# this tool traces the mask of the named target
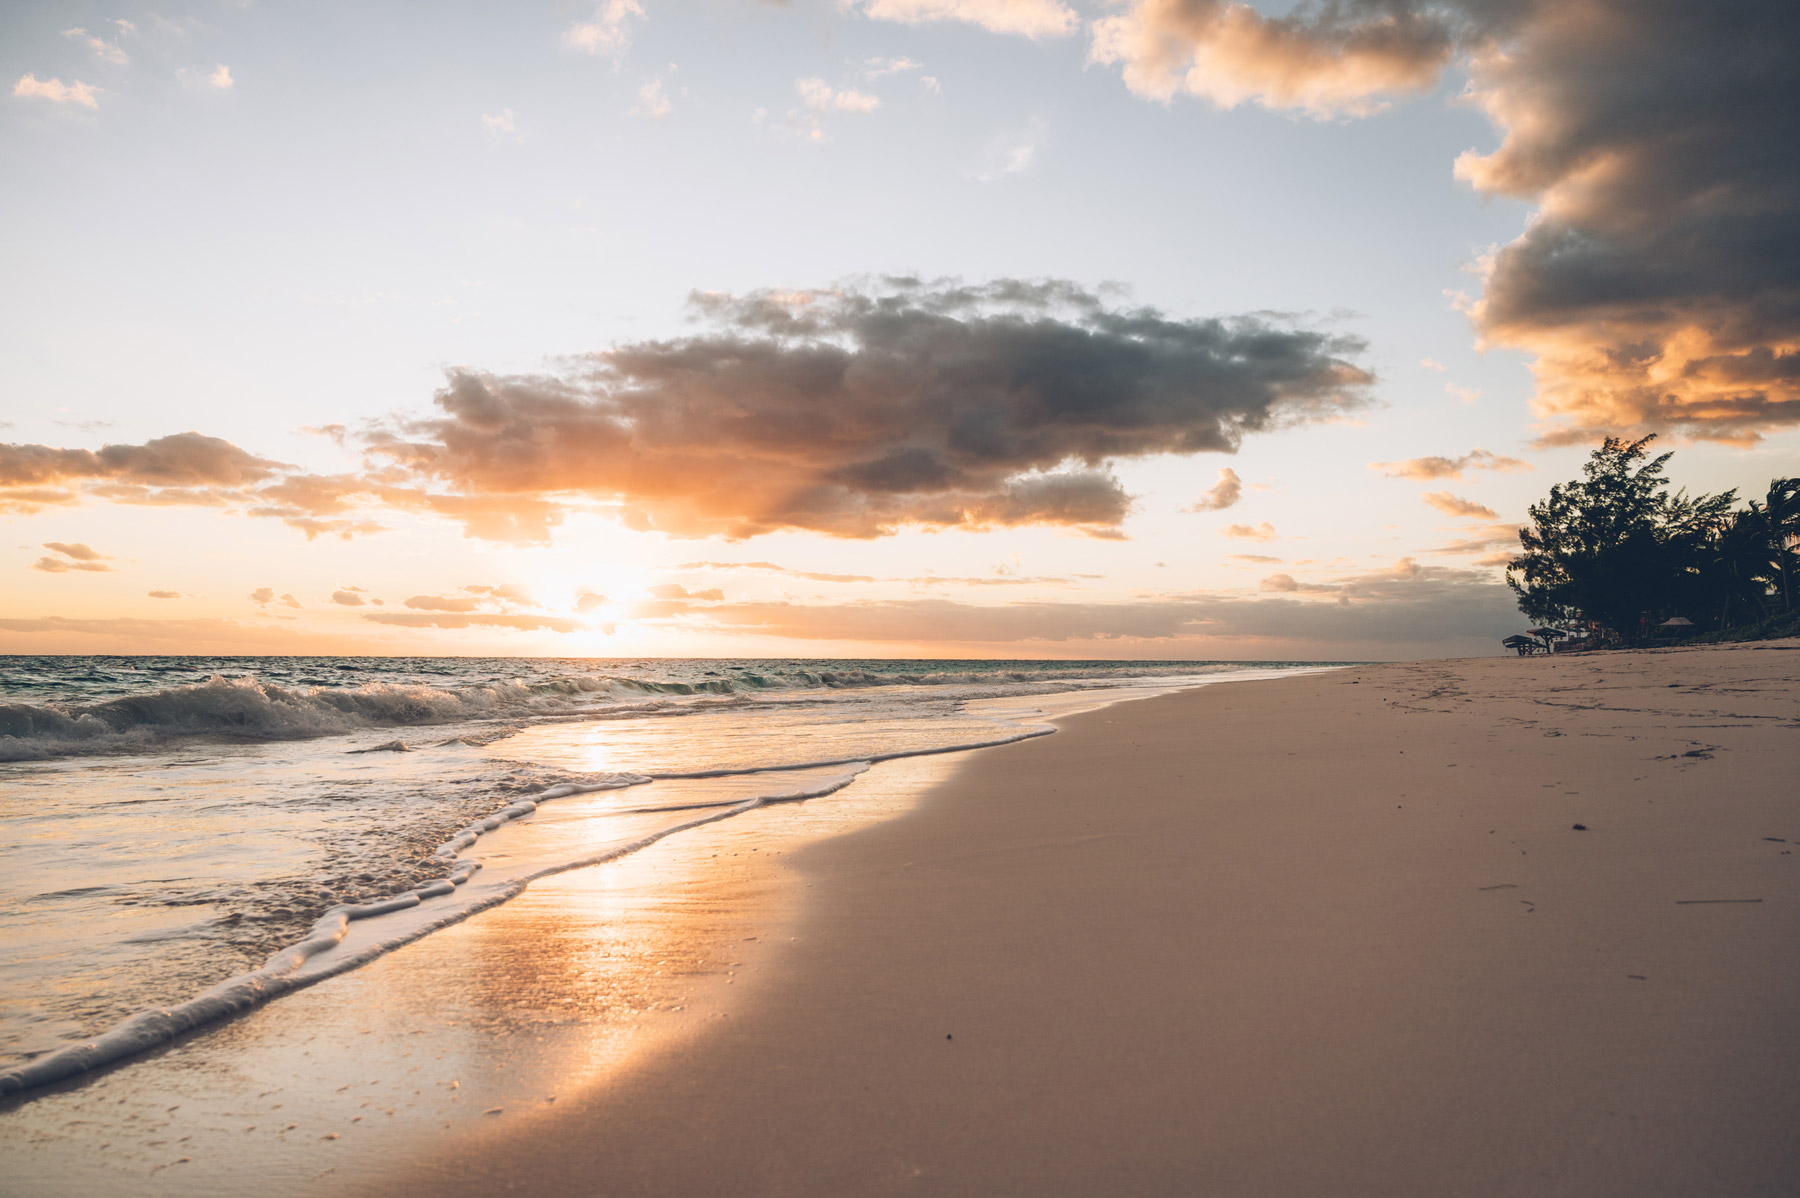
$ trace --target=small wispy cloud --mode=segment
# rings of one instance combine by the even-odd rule
[[[1465,472],[1473,473],[1480,470],[1507,472],[1534,469],[1530,464],[1518,459],[1496,454],[1481,448],[1476,448],[1465,454],[1455,457],[1429,456],[1399,461],[1370,463],[1370,468],[1382,472],[1386,477],[1422,481],[1442,479],[1460,479]]]
[[[1453,384],[1446,384],[1445,392],[1466,404],[1472,403],[1481,398],[1482,390],[1463,387]]]
[[[212,87],[222,90],[230,90],[234,85],[234,79],[229,68],[224,64],[220,63],[208,77],[208,82]]]
[[[795,86],[807,109],[821,114],[833,111],[866,114],[881,106],[878,97],[850,89],[834,89],[820,77],[796,79]]]
[[[99,59],[110,64],[121,66],[128,65],[130,60],[128,54],[115,42],[109,42],[90,33],[84,28],[77,27],[63,31],[63,36],[85,46]],[[135,29],[129,22],[121,22],[123,27]]]
[[[592,19],[577,23],[565,32],[564,41],[572,48],[600,57],[611,57],[617,62],[629,45],[633,31],[633,22],[645,18],[644,9],[634,0],[606,0],[596,8]]]
[[[97,109],[98,103],[94,88],[88,84],[77,81],[66,84],[59,78],[40,80],[28,73],[16,82],[12,93],[15,97],[44,99],[58,104]]]
[[[989,141],[982,153],[980,164],[972,176],[982,182],[993,182],[1006,177],[1027,172],[1034,166],[1049,140],[1049,130],[1047,124],[1039,118],[1033,118],[1022,129],[1002,131]]]
[[[75,571],[98,572],[110,572],[113,568],[105,563],[112,560],[83,543],[48,542],[41,546],[61,556],[47,556],[39,558],[32,568],[49,573],[61,573]]]
[[[1448,369],[1446,366],[1429,357],[1425,357],[1420,360],[1420,365],[1424,368],[1439,373],[1447,373]]]
[[[1447,491],[1425,493],[1422,497],[1426,503],[1444,514],[1459,518],[1478,518],[1492,520],[1497,519],[1497,514],[1493,509],[1474,501],[1453,495]]]
[[[1265,521],[1253,526],[1246,524],[1231,524],[1221,531],[1223,536],[1235,539],[1244,539],[1265,542],[1276,540],[1278,535],[1272,525]]]
[[[629,115],[654,120],[661,120],[667,117],[673,109],[665,92],[662,79],[657,78],[643,84],[638,91],[638,102],[629,111]]]
[[[485,130],[491,135],[497,138],[516,137],[517,133],[514,109],[504,107],[499,114],[482,114],[480,120]]]
[[[1220,469],[1217,483],[1192,505],[1185,510],[1189,512],[1200,512],[1224,510],[1233,506],[1240,500],[1242,492],[1242,482],[1234,470],[1228,467]]]
[[[872,80],[887,76],[905,73],[921,69],[923,64],[907,57],[870,57],[863,61],[863,73],[866,78]]]
[[[848,0],[844,7],[859,8],[867,18],[907,24],[923,24],[949,21],[973,24],[991,32],[1038,38],[1067,36],[1080,28],[1080,17],[1073,9],[1055,0],[861,0]]]
[[[261,587],[251,593],[248,598],[260,607],[266,607],[272,603],[277,603],[281,606],[296,609],[301,609],[302,605],[292,593],[284,593],[278,596],[271,587]]]

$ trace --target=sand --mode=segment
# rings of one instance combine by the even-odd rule
[[[1384,665],[1195,690],[1066,719],[1055,736],[972,754],[887,763],[832,800],[751,814],[609,865],[552,878],[516,900],[214,1031],[0,1112],[6,1194],[700,1195],[1789,1195],[1800,1186],[1800,641],[1758,647]]]
[[[661,1194],[1752,1195],[1800,1190],[1800,643],[1765,647],[1389,665],[1194,691],[1071,718],[1059,736],[975,754],[912,814],[808,848],[792,861],[806,896],[767,982],[705,1030],[558,1104],[553,1115],[450,1145],[411,1174],[416,1194]]]

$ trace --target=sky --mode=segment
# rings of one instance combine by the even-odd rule
[[[5,524],[0,652],[1119,658],[1370,660],[1488,653],[1523,626],[1503,577],[1525,511],[1606,436],[1657,436],[1680,486],[1753,495],[1800,467],[1800,139],[1791,116],[1800,12],[1789,4],[1602,0],[1347,0],[1321,5],[1180,0],[657,0],[491,4],[17,3],[0,20],[0,518]]]

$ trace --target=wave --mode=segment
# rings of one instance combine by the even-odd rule
[[[810,669],[786,662],[787,669],[737,670],[730,675],[692,681],[598,673],[488,680],[449,686],[419,681],[326,685],[285,685],[248,676],[214,675],[205,682],[160,688],[89,703],[0,702],[0,762],[38,761],[61,757],[145,752],[173,742],[203,740],[252,742],[305,739],[383,729],[489,721],[533,722],[563,718],[623,717],[676,714],[716,705],[747,702],[759,693],[879,687],[1040,683],[1062,687],[1145,672],[1118,664],[1053,673],[1030,669],[880,671],[854,667]]]

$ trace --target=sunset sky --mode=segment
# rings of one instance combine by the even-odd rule
[[[1577,470],[1602,435],[1660,434],[1678,484],[1753,494],[1800,464],[1800,135],[1791,117],[1793,6],[1592,0],[1352,0],[1326,7],[1185,0],[844,0],[399,5],[219,1],[181,6],[14,3],[0,20],[0,511],[7,533],[0,652],[1343,658],[1487,653],[1522,626],[1501,571],[1528,503]]]

